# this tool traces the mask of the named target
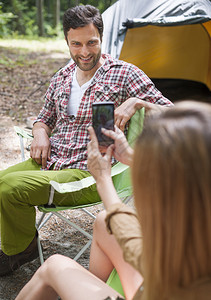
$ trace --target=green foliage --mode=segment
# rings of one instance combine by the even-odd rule
[[[46,36],[50,37],[54,37],[54,36],[59,38],[63,38],[64,36],[62,27],[61,23],[57,28],[54,28],[50,25],[47,23],[45,23],[44,26],[45,28]]]
[[[33,7],[26,13],[24,11],[24,18],[23,16],[24,22],[24,30],[23,34],[30,36],[38,36],[38,27],[36,23],[36,9],[37,8]]]
[[[2,11],[2,4],[0,1],[0,37],[1,37],[8,34],[8,32],[7,25],[10,20],[14,18],[14,15],[10,12],[5,13],[5,12]]]
[[[36,14],[36,10],[34,6],[29,6],[29,1],[12,0],[10,1],[5,0],[3,6],[1,6],[2,11],[3,15],[9,16],[6,21],[7,22],[2,25],[2,30],[0,30],[1,37],[11,36],[24,35],[28,35],[35,36],[37,35]]]
[[[20,35],[25,36],[38,37],[39,32],[38,30],[36,0],[4,0],[2,4],[0,1],[0,37],[5,37],[9,36],[16,37]],[[87,4],[93,5],[99,9],[101,13],[117,0],[60,0],[60,26],[55,27],[54,17],[55,15],[55,0],[45,0],[43,10],[44,24],[44,28],[45,36],[50,37],[58,36],[59,37],[63,37],[62,26],[62,18],[65,11],[70,7],[80,4],[86,5]]]

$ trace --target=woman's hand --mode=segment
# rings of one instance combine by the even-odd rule
[[[98,146],[98,142],[93,127],[88,128],[90,135],[90,140],[91,140],[88,144],[88,169],[95,179],[98,192],[102,201],[103,201],[105,209],[106,209],[111,205],[116,203],[120,203],[121,201],[118,196],[114,187],[111,176],[111,158],[113,150],[114,145],[113,144],[109,146],[104,156],[102,156],[99,150]]]
[[[90,134],[90,141],[88,144],[88,168],[93,177],[95,178],[96,182],[107,177],[111,177],[111,158],[113,150],[113,144],[108,147],[104,156],[102,156],[99,150],[99,147],[96,135],[95,134],[93,127],[89,127],[88,130]]]
[[[130,147],[124,134],[116,125],[115,127],[115,131],[109,130],[102,128],[102,132],[107,136],[113,139],[114,141],[114,147],[112,147],[113,151],[113,155],[115,158],[117,160],[127,165],[130,165],[133,155],[133,149]]]

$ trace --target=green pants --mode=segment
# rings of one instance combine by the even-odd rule
[[[25,250],[35,236],[36,228],[35,229],[36,211],[34,206],[40,205],[48,203],[50,190],[49,182],[52,180],[62,183],[81,180],[81,179],[91,175],[89,172],[76,169],[66,169],[58,171],[51,170],[47,171],[40,170],[40,165],[30,159],[0,172],[0,201],[1,247],[4,253],[8,255],[13,255]],[[57,205],[63,206],[92,203],[100,201],[95,184],[89,188],[72,193],[61,194],[55,191],[53,203]]]

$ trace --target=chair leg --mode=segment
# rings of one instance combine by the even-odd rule
[[[59,213],[57,212],[53,212],[53,214],[54,214],[59,217],[59,218],[63,220],[71,226],[78,230],[79,231],[88,238],[91,239],[92,239],[92,235],[91,235],[81,228],[69,220]]]
[[[53,215],[55,215],[67,223],[74,228],[80,232],[89,239],[89,240],[77,254],[73,259],[76,261],[80,258],[83,253],[90,247],[92,240],[92,235],[91,235],[87,232],[78,226],[74,223],[69,220],[59,213],[57,212],[53,212],[49,213],[47,217],[45,218],[46,213],[43,212],[39,220],[36,225],[37,229],[38,232],[46,223],[52,216]],[[38,237],[37,241],[40,260],[41,266],[44,262],[44,260],[42,248],[40,240],[38,235]],[[97,217],[94,215],[86,209],[85,208],[81,208],[81,210],[88,214],[88,215],[94,219]]]
[[[45,217],[46,213],[42,213],[42,214],[37,224],[36,223],[36,227],[39,234],[39,231],[44,225],[51,217],[54,214],[50,213],[49,214],[45,220],[43,222],[43,220]],[[44,259],[43,252],[39,236],[38,234],[37,243],[38,249],[41,266],[44,262]]]
[[[81,256],[90,246],[92,242],[92,240],[89,240],[86,244],[78,253],[73,259],[73,260],[77,261]]]
[[[44,260],[42,248],[39,236],[38,235],[37,242],[37,243],[39,255],[41,266],[44,262]]]
[[[44,218],[45,217],[45,213],[42,213],[42,214],[39,220],[36,225],[36,228],[39,228],[40,224]]]
[[[78,253],[78,254],[73,258],[76,262],[86,250],[91,244],[92,240],[92,235],[91,235],[87,232],[78,226],[74,223],[69,220],[59,213],[57,212],[53,212],[53,214],[54,214],[61,219],[80,232],[90,240],[85,244],[85,245]]]
[[[47,213],[43,213],[40,219],[37,224],[37,229],[38,231],[45,225],[48,220],[52,217],[53,213],[49,213],[47,217],[46,217],[44,221],[43,220],[46,214]]]
[[[85,208],[81,208],[81,210],[88,214],[90,216],[94,219],[96,219],[96,216],[94,215],[86,209]]]

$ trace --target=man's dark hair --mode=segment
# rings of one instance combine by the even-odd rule
[[[79,27],[83,27],[89,24],[93,23],[98,30],[100,37],[100,38],[102,42],[103,26],[103,22],[102,17],[98,9],[90,5],[81,5],[69,9],[64,13],[63,22],[63,29],[66,41],[67,41],[67,34],[70,29],[75,29]]]

